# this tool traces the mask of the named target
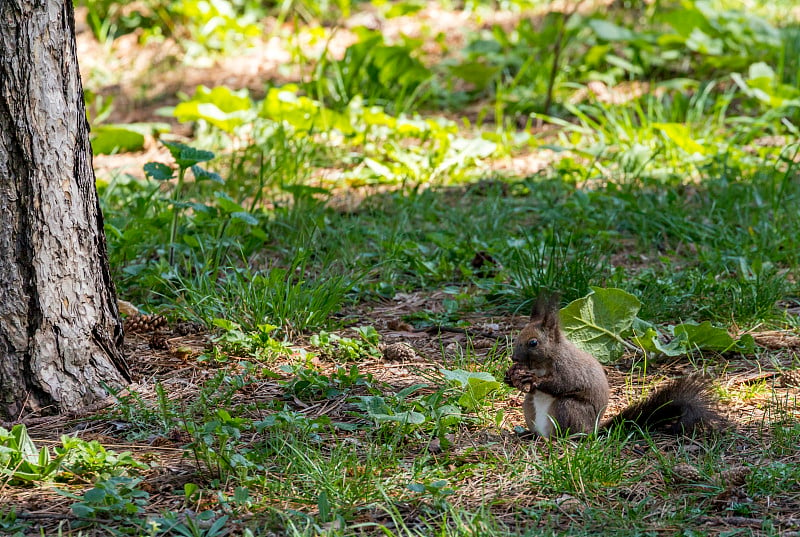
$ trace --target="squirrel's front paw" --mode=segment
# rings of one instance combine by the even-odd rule
[[[536,376],[526,367],[515,362],[507,371],[504,377],[504,382],[508,385],[524,393],[527,393],[533,390],[536,386]]]

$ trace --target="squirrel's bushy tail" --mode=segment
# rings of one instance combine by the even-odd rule
[[[711,390],[711,382],[708,378],[698,375],[671,380],[660,386],[646,398],[629,406],[617,415],[605,422],[602,427],[607,428],[626,423],[632,423],[643,429],[660,431],[672,434],[682,434],[700,428],[714,428],[724,421],[717,409],[717,401]]]

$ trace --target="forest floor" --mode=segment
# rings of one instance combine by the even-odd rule
[[[266,17],[248,46],[192,55],[188,36],[153,38],[144,27],[101,43],[89,28],[90,7],[77,8],[78,50],[92,129],[134,125],[147,133],[140,148],[94,155],[114,278],[121,299],[135,303],[124,324],[131,384],[82,414],[18,417],[30,436],[24,457],[0,476],[0,535],[272,536],[327,535],[800,535],[800,277],[800,188],[792,84],[752,82],[748,68],[776,38],[749,15],[684,1],[685,20],[709,19],[697,28],[727,36],[710,42],[720,53],[689,49],[662,56],[652,43],[680,41],[657,17],[659,3],[595,2],[518,3],[527,9],[453,9],[452,2],[355,2],[352,15],[336,25]],[[742,352],[708,350],[700,340],[672,358],[634,345],[628,332],[623,355],[605,367],[612,390],[608,417],[668,379],[702,372],[711,378],[727,427],[678,437],[617,430],[582,438],[526,439],[520,393],[502,384],[514,339],[540,290],[562,290],[568,303],[599,288],[624,289],[665,348],[680,339],[674,327],[707,320],[732,340],[752,336],[755,346]],[[392,100],[401,80],[357,79],[353,85],[363,92],[343,107],[329,84],[350,48],[368,42],[359,27],[378,29],[386,41],[373,46],[408,61],[422,57],[432,79],[423,106]],[[214,150],[216,181],[156,181],[145,165],[173,162],[174,151],[163,140]],[[182,103],[204,104],[200,85],[224,90],[214,105],[235,107],[179,122],[173,108]],[[553,40],[536,37],[564,19],[586,23],[560,26],[567,39],[560,67]],[[788,48],[800,7],[778,2]],[[550,65],[557,68],[552,116],[540,113]],[[372,90],[378,108],[352,105]],[[631,58],[654,62],[642,76]],[[6,434],[0,455],[14,451]],[[389,4],[410,12],[387,16]],[[652,15],[654,34],[640,27]],[[724,33],[747,22],[747,32]],[[557,18],[578,5],[574,18]]]

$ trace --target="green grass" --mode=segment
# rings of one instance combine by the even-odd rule
[[[580,439],[526,440],[512,429],[522,422],[515,392],[499,383],[508,367],[508,345],[540,291],[557,291],[564,303],[586,296],[591,286],[620,287],[642,301],[638,316],[668,335],[670,325],[709,321],[735,335],[768,329],[795,336],[800,322],[788,306],[800,300],[800,182],[798,178],[798,22],[788,16],[790,3],[757,3],[745,14],[733,2],[617,3],[602,12],[562,15],[535,1],[468,2],[463,27],[442,30],[417,1],[373,2],[371,11],[383,31],[351,30],[343,18],[366,7],[366,2],[218,2],[201,16],[188,17],[202,2],[157,0],[120,11],[104,0],[86,0],[90,30],[112,51],[115,37],[135,30],[140,41],[176,39],[184,53],[140,75],[131,91],[144,104],[172,103],[184,137],[151,125],[168,144],[147,172],[98,177],[113,276],[120,297],[173,318],[201,321],[212,337],[164,335],[166,350],[153,333],[134,340],[130,358],[140,382],[90,424],[112,442],[131,442],[135,455],[169,468],[115,482],[83,474],[63,477],[85,515],[86,531],[134,535],[361,535],[647,535],[728,531],[732,535],[775,535],[791,530],[799,437],[796,392],[767,381],[724,384],[719,390],[739,427],[713,435],[675,440],[613,431]],[[207,89],[183,87],[180,97],[153,94],[153,78],[206,59],[246,58],[246,45],[259,43],[254,31],[269,30],[290,58],[259,87],[244,90],[210,78]],[[740,373],[786,371],[799,365],[793,349],[757,349],[754,357],[698,351],[672,358],[628,353],[617,366],[630,383],[629,362],[663,375],[700,368],[729,379]],[[1,511],[0,532],[67,533],[27,515],[29,505],[22,500]],[[113,111],[117,89],[102,82],[122,77],[97,66],[85,80],[100,120]],[[414,358],[390,363],[381,350],[397,340],[414,346]],[[742,483],[732,487],[720,476],[743,466],[748,469]],[[120,515],[125,509],[145,512],[161,533],[144,519]],[[413,37],[400,35],[398,22],[419,26]],[[174,346],[186,343],[196,351],[184,360]],[[678,464],[697,470],[687,481]],[[498,13],[505,26],[489,26]],[[17,487],[0,479],[4,493]],[[445,12],[459,3],[439,2]]]

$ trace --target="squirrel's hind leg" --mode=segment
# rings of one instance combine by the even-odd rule
[[[594,430],[598,419],[598,415],[593,406],[584,401],[569,397],[563,397],[556,400],[552,406],[550,412],[552,418],[557,425],[559,434],[564,435],[581,433],[588,434]]]

